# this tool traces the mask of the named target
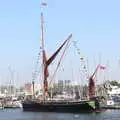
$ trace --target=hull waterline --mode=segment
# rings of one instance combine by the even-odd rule
[[[98,110],[95,105],[95,102],[94,101],[90,101],[76,102],[63,102],[65,103],[59,102],[53,102],[39,103],[32,101],[30,102],[23,102],[23,111],[33,111],[48,112],[59,112],[68,113],[72,113],[87,112],[93,112],[97,110],[98,112]]]

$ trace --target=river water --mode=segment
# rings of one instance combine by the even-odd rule
[[[103,112],[99,113],[88,113],[90,114],[85,113],[77,114],[61,113],[50,113],[34,112],[23,112],[22,110],[18,109],[2,109],[4,110],[0,110],[0,120],[120,120],[120,110],[107,110]]]

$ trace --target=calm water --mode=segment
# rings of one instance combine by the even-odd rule
[[[68,114],[64,113],[66,114],[60,113],[49,113],[33,112],[24,112],[21,110],[18,109],[14,110],[8,109],[6,110],[0,110],[0,120],[120,120],[120,110],[108,110],[104,112],[100,113],[79,114]]]

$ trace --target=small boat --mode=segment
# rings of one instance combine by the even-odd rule
[[[4,109],[4,107],[1,101],[0,103],[0,109]]]
[[[4,104],[4,108],[14,108],[12,109],[18,108],[22,108],[22,104],[21,101],[16,101],[18,100],[14,101],[8,101]]]
[[[107,106],[114,106],[115,104],[114,100],[110,99],[111,100],[107,100]]]

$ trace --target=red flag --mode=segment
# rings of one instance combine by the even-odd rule
[[[43,6],[47,6],[47,3],[46,2],[42,2],[41,5]]]
[[[102,70],[106,69],[106,67],[101,65],[98,67]]]

